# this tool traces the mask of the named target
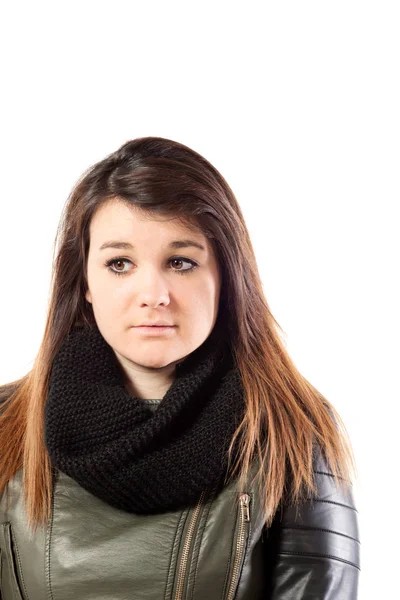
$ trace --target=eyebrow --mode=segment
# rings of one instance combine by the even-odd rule
[[[192,240],[184,239],[186,240],[182,240],[172,241],[169,245],[169,247],[174,248],[179,248],[194,247],[199,249],[205,251],[205,247],[201,244]],[[102,244],[99,249],[102,250],[107,248],[124,249],[134,249],[134,246],[128,242],[120,241],[109,241]]]

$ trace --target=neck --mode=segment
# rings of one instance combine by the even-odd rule
[[[138,365],[134,365],[122,357],[117,356],[123,375],[126,388],[130,396],[143,399],[162,399],[170,388],[176,377],[176,367],[175,363],[166,366],[162,368],[148,368]]]
[[[134,384],[130,381],[126,381],[125,387],[128,392],[130,396],[137,398],[145,399],[157,399],[161,400],[165,395],[168,390],[171,386],[173,381],[162,384],[156,385],[153,379],[151,382],[145,381],[141,382],[137,380]]]

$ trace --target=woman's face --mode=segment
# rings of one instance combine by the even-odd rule
[[[175,365],[201,345],[210,334],[216,322],[220,292],[220,275],[217,261],[210,243],[202,233],[195,233],[174,220],[156,220],[116,199],[108,202],[100,207],[93,216],[90,226],[90,243],[87,268],[88,288],[85,297],[92,305],[96,322],[103,336],[121,362],[140,370],[155,369]],[[150,335],[147,331],[137,327],[145,323],[151,323],[161,320],[174,325],[160,333]],[[185,247],[171,244],[187,240],[201,244],[204,249],[189,245]],[[104,247],[118,242],[120,247]]]

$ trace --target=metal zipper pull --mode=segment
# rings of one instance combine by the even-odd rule
[[[250,501],[251,498],[249,494],[245,493],[240,495],[240,499],[242,510],[243,517],[244,521],[249,522],[250,520],[250,511],[249,507]]]

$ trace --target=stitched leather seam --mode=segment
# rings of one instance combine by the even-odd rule
[[[58,476],[58,472],[53,472],[52,483],[51,513],[50,518],[49,525],[47,530],[46,541],[46,548],[44,556],[45,564],[44,566],[45,570],[45,575],[47,579],[48,585],[48,589],[50,596],[50,600],[55,600],[52,592],[51,573],[50,559],[51,547],[51,540],[53,529],[54,510],[55,502],[55,492]]]
[[[360,567],[359,567],[354,563],[345,559],[339,558],[339,557],[327,554],[296,552],[285,551],[281,550],[278,554],[285,555],[297,555],[301,556],[318,557],[333,559],[350,565],[361,571]]]
[[[347,508],[353,510],[358,513],[358,512],[356,508],[345,504],[334,501],[327,500],[315,498],[313,498],[313,501],[316,502],[321,502],[333,504]]]
[[[352,540],[360,544],[359,540],[353,537],[336,531],[323,528],[319,528],[307,526],[282,526],[281,529],[290,529],[309,530],[327,532],[342,536]]]
[[[334,474],[332,473],[327,472],[323,471],[314,471],[314,473],[319,474],[326,475],[334,478]],[[344,481],[345,481],[351,485],[353,484],[348,480],[339,476],[338,477],[338,478]]]
[[[20,575],[20,579],[22,584],[25,596],[29,599],[23,575],[22,567],[21,562],[20,555],[15,537],[14,532],[13,534],[11,523],[10,525],[10,537],[12,540],[14,548],[15,548],[17,560],[18,561],[19,569],[18,575]],[[15,573],[16,577],[17,577],[17,572]]]
[[[175,532],[173,543],[172,542],[170,557],[168,573],[165,590],[164,596],[164,600],[167,600],[167,596],[168,582],[170,578],[170,574],[172,574],[172,569],[173,565],[176,569],[179,558],[179,547],[178,547],[175,565],[172,564],[173,554],[176,540],[180,526],[183,520],[186,522],[190,511],[190,508],[183,509],[178,522]],[[174,581],[172,581],[171,594],[172,598],[173,587]],[[181,534],[182,535],[184,530],[185,524],[183,524]]]

